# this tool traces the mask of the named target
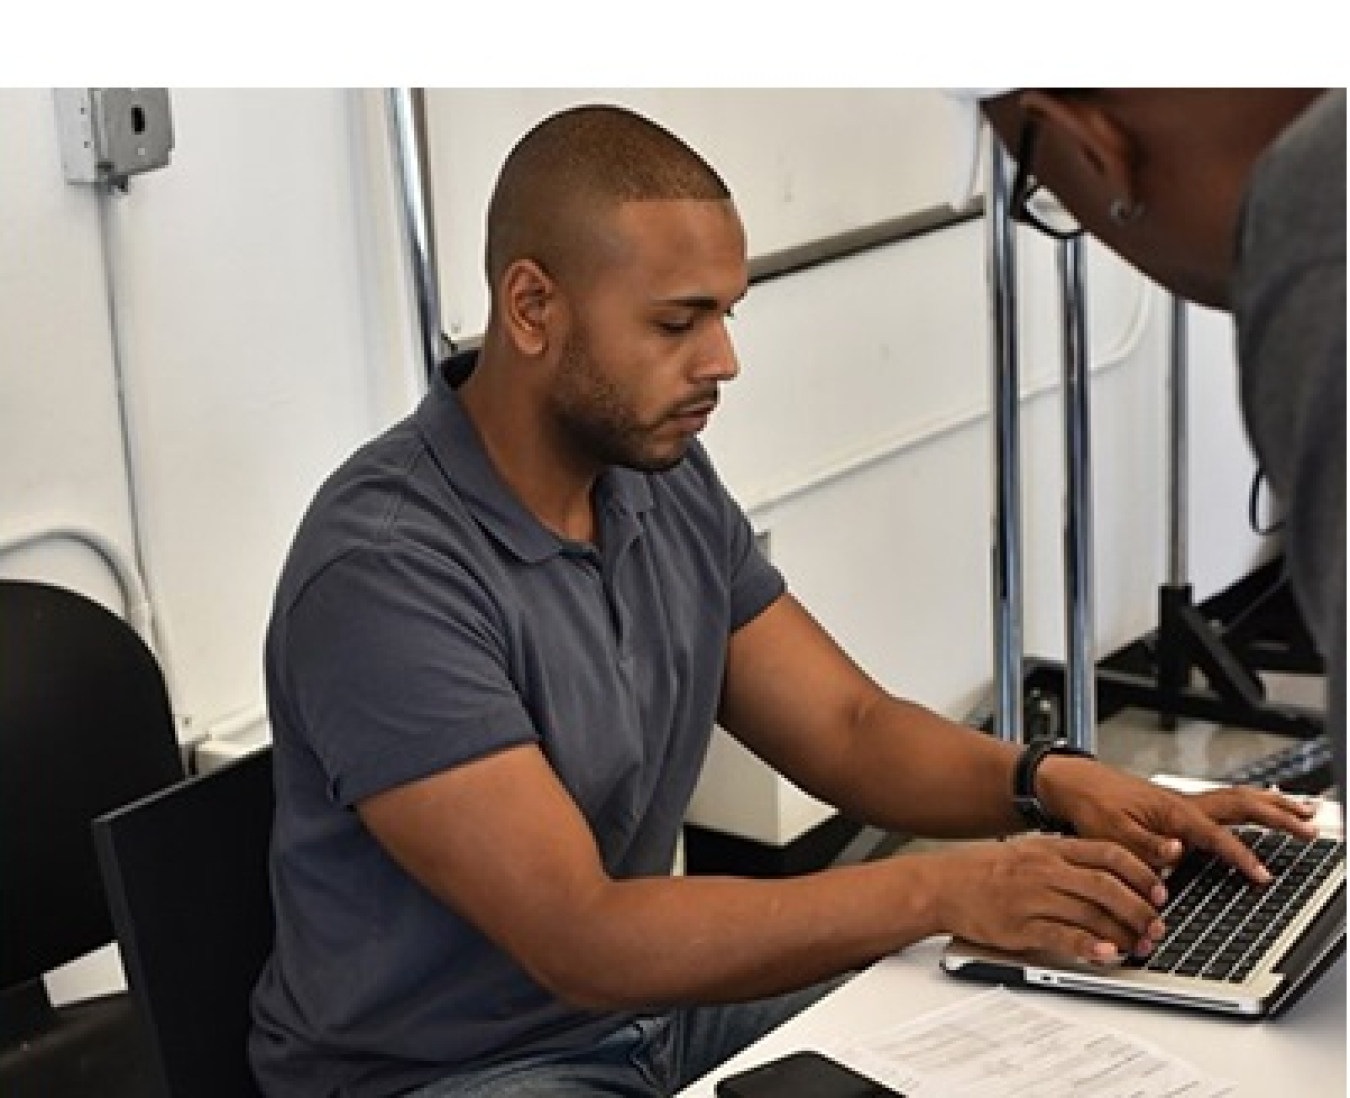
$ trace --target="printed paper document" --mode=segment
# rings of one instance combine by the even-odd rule
[[[911,1098],[1217,1098],[1234,1093],[1233,1083],[1208,1077],[1183,1060],[1129,1035],[1082,1023],[999,987],[909,1022],[863,1037],[837,1041],[824,1050]]]

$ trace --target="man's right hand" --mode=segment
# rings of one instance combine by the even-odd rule
[[[970,843],[942,853],[907,856],[933,859],[927,868],[935,874],[935,905],[941,931],[983,945],[1020,952],[1043,952],[1099,963],[1111,963],[1131,954],[1146,955],[1165,931],[1158,911],[1166,899],[1166,890],[1156,871],[1120,845],[1101,841],[1036,834],[1001,841]]]

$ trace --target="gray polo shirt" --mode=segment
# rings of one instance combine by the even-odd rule
[[[785,589],[780,575],[757,553],[750,526],[697,444],[675,469],[654,475],[611,469],[595,489],[600,548],[563,540],[540,524],[503,486],[446,378],[439,378],[414,415],[356,453],[321,488],[299,530],[280,581],[267,641],[266,668],[276,767],[277,805],[272,867],[277,923],[276,949],[255,990],[251,1057],[268,1095],[386,1095],[505,1056],[586,1045],[624,1020],[579,1012],[557,1001],[476,930],[406,876],[364,829],[352,806],[375,793],[518,744],[537,743],[589,822],[609,874],[623,878],[667,873],[713,725],[730,633],[763,611]],[[473,361],[456,360],[451,376],[464,376]]]

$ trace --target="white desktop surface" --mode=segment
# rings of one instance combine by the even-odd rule
[[[1039,1004],[1085,1023],[1104,1025],[1157,1046],[1212,1076],[1234,1081],[1242,1098],[1343,1098],[1346,1094],[1346,997],[1345,962],[1342,956],[1303,997],[1277,1019],[1262,1022],[1216,1017],[1040,990],[1018,990],[1012,994],[1034,996]],[[713,1098],[715,1080],[787,1052],[817,1047],[822,1040],[848,1039],[885,1029],[983,991],[982,985],[952,978],[939,970],[939,957],[945,938],[931,938],[883,960],[685,1090],[681,1098]]]

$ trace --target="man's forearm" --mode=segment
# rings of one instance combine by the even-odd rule
[[[1025,825],[1015,811],[1012,799],[1012,775],[1020,747],[952,722],[915,703],[883,695],[860,712],[851,733],[849,750],[841,755],[838,773],[830,778],[827,790],[816,791],[850,818],[888,829],[934,837],[986,837],[1025,830]]]
[[[584,1008],[606,1010],[637,1009],[682,1002],[742,1001],[797,989],[862,966],[939,930],[937,917],[941,870],[931,858],[916,856],[836,868],[780,881],[709,877],[659,878],[610,882],[583,909],[556,930],[547,947],[527,956],[532,975],[556,994]]]

